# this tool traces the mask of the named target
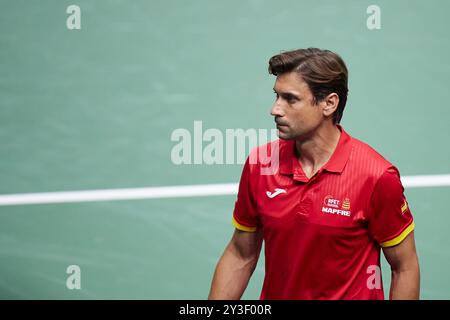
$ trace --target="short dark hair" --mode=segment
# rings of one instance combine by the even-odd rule
[[[269,63],[269,73],[277,76],[287,72],[297,72],[308,85],[314,97],[315,104],[322,100],[329,94],[335,92],[339,97],[339,101],[338,106],[333,115],[333,122],[336,124],[340,122],[346,104],[348,92],[348,70],[342,58],[337,54],[331,51],[314,48],[308,48],[282,52],[270,58]]]

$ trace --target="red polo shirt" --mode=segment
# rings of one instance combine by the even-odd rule
[[[265,161],[247,161],[243,170],[233,216],[233,223],[237,229],[250,232],[262,227],[265,246],[265,277],[260,299],[384,299],[380,269],[380,246],[393,246],[400,243],[414,228],[414,222],[405,197],[398,170],[368,145],[350,136],[339,126],[341,133],[337,147],[329,161],[310,180],[306,177],[295,154],[295,141],[281,139],[251,151],[271,154],[277,142],[279,147],[279,168],[271,175],[261,174]],[[268,148],[266,152],[260,148]]]

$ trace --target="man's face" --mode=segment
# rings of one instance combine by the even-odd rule
[[[276,99],[271,111],[271,115],[275,117],[275,121],[279,132],[279,137],[286,140],[298,138],[306,138],[312,134],[315,130],[323,122],[322,103],[314,104],[313,95],[306,82],[295,72],[290,72],[279,75],[276,80],[274,88]]]

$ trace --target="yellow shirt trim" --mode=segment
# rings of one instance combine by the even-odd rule
[[[402,233],[393,239],[390,240],[382,243],[379,245],[382,247],[389,247],[394,246],[400,243],[405,239],[408,234],[414,230],[415,227],[414,220]]]
[[[256,227],[248,227],[240,224],[236,221],[234,217],[232,219],[232,223],[236,229],[243,231],[250,232],[254,232],[256,231]]]

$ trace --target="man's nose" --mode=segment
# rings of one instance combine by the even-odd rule
[[[278,101],[276,101],[273,105],[271,109],[270,115],[271,114],[273,116],[284,116],[283,110]]]

